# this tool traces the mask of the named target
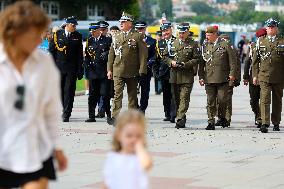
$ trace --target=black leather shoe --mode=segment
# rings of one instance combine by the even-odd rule
[[[69,118],[68,117],[64,117],[63,120],[63,122],[69,122]]]
[[[165,121],[170,121],[172,119],[170,117],[166,117],[162,120]]]
[[[173,123],[175,123],[175,118],[173,116],[171,119],[170,117],[170,122]]]
[[[222,120],[220,119],[218,119],[215,125],[216,126],[222,126],[223,124]]]
[[[210,122],[206,128],[206,130],[215,130],[215,125],[211,123]]]
[[[280,131],[279,125],[274,125],[273,130],[274,131]]]
[[[115,126],[115,118],[108,117],[107,119],[107,123],[110,125]]]
[[[222,128],[225,128],[230,126],[230,123],[225,119],[224,119],[221,121],[222,125],[221,124]]]
[[[260,129],[261,132],[264,133],[268,133],[268,128],[269,126],[265,124],[263,124]]]
[[[184,119],[181,119],[177,120],[177,122],[175,128],[179,129],[180,128],[185,128],[185,126],[186,120]]]
[[[98,112],[98,114],[94,117],[97,118],[104,118],[105,117],[105,113],[103,112]]]
[[[262,123],[258,122],[257,123],[257,128],[261,128]]]
[[[88,118],[88,119],[84,121],[86,122],[96,122],[96,119],[94,118]]]

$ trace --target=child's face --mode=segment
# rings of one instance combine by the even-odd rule
[[[119,136],[119,140],[121,144],[122,150],[123,151],[129,153],[134,153],[135,151],[135,146],[137,143],[138,142],[144,142],[144,134],[143,127],[141,126],[137,123],[129,123],[123,128]]]

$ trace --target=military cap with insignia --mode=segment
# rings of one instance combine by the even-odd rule
[[[72,17],[65,18],[65,23],[67,24],[71,24],[78,25],[78,24],[77,20],[75,16],[70,16]]]
[[[272,18],[271,18],[269,19],[265,22],[265,25],[268,27],[278,27],[280,23],[280,22]]]
[[[100,24],[98,23],[90,23],[89,26],[90,24],[89,29],[89,31],[93,31],[99,29],[100,28]]]
[[[98,23],[100,28],[108,28],[109,26],[108,22],[104,21],[99,21]]]
[[[218,27],[214,26],[208,26],[206,29],[205,33],[217,33],[218,31]]]
[[[119,22],[123,22],[128,21],[133,22],[134,18],[133,20],[133,16],[127,13],[123,12],[121,17],[119,21]]]
[[[160,25],[160,29],[161,31],[171,28],[172,26],[171,22],[165,22]]]
[[[134,24],[135,26],[135,28],[139,29],[147,27],[147,23],[143,21],[138,21]]]
[[[188,31],[190,27],[189,24],[185,23],[183,23],[179,25],[178,26],[177,28],[178,32],[184,32]]]

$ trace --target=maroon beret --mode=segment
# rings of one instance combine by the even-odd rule
[[[256,33],[256,37],[258,37],[258,38],[267,34],[267,32],[265,28],[261,28],[257,30]]]

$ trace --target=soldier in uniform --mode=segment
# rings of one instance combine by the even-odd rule
[[[199,65],[199,73],[200,85],[205,86],[207,97],[207,103],[208,125],[205,130],[215,130],[215,125],[216,103],[216,99],[218,99],[219,109],[221,119],[223,124],[222,127],[228,127],[228,122],[225,117],[226,117],[227,96],[229,84],[227,83],[230,81],[234,82],[236,75],[236,60],[235,55],[231,46],[228,41],[223,39],[218,36],[218,28],[213,26],[209,26],[206,30],[206,39],[202,46],[202,54],[203,60]]]
[[[172,97],[171,86],[169,82],[170,76],[170,67],[165,63],[164,59],[169,57],[172,58],[172,55],[170,53],[171,46],[173,42],[176,38],[172,35],[172,26],[170,22],[166,22],[161,24],[160,28],[162,32],[163,38],[163,39],[158,42],[157,45],[156,49],[157,53],[157,60],[153,68],[156,76],[160,79],[162,83],[163,99],[163,103],[165,115],[165,117],[163,121],[169,121],[173,123],[175,123],[175,118],[176,114],[175,107],[175,103]]]
[[[110,82],[107,78],[107,60],[108,54],[111,44],[109,40],[108,40],[106,36],[102,35],[99,29],[100,28],[98,23],[92,23],[89,28],[92,36],[88,38],[86,42],[86,47],[85,51],[86,55],[85,57],[86,75],[89,80],[89,96],[88,101],[89,115],[89,119],[86,120],[86,122],[96,122],[95,115],[96,106],[102,96],[103,102],[105,106],[105,110],[107,115],[107,119],[111,118],[109,93],[110,89]]]
[[[160,80],[159,80],[157,75],[155,74],[154,69],[155,66],[157,61],[160,61],[157,58],[157,52],[156,54],[156,61],[154,65],[152,66],[152,70],[154,79],[155,87],[155,93],[156,95],[160,95],[162,92],[162,88],[161,84],[162,85]],[[158,43],[161,39],[162,41],[162,33],[160,30],[156,32],[156,49],[158,45]]]
[[[127,13],[123,13],[120,19],[121,31],[116,33],[113,37],[113,41],[110,50],[108,58],[108,64],[107,68],[108,72],[108,79],[114,79],[114,90],[115,92],[113,101],[112,114],[112,119],[107,123],[114,125],[116,118],[120,112],[122,105],[123,91],[125,84],[127,85],[128,101],[128,109],[134,108],[135,110],[137,107],[137,88],[138,80],[139,76],[144,77],[147,73],[147,59],[148,55],[146,43],[143,40],[144,36],[134,30],[132,22],[133,22],[133,17]]]
[[[148,106],[149,95],[150,91],[150,84],[152,76],[152,67],[155,62],[156,56],[156,51],[155,47],[156,43],[156,40],[149,36],[148,36],[145,34],[147,25],[146,22],[140,21],[135,23],[135,29],[144,36],[144,41],[146,42],[148,51],[147,66],[147,73],[146,77],[140,77],[139,83],[141,88],[141,97],[140,99],[139,110],[145,113],[146,110]]]
[[[61,75],[61,90],[63,109],[63,113],[62,117],[64,122],[69,122],[69,118],[70,118],[73,106],[74,99],[76,87],[76,82],[78,77],[79,80],[83,78],[83,65],[82,67],[83,59],[83,54],[82,35],[76,31],[77,20],[73,17],[69,17],[65,20],[66,24],[64,28],[65,29],[61,29],[54,33],[53,38],[50,42],[49,46],[49,50],[53,56],[56,64],[60,71]]]
[[[170,78],[170,82],[172,85],[173,95],[176,103],[177,119],[176,127],[177,129],[181,128],[185,128],[186,120],[186,113],[188,109],[190,100],[190,95],[193,87],[194,79],[194,68],[200,60],[200,53],[198,45],[194,40],[189,37],[189,24],[182,24],[178,26],[179,38],[175,39],[171,47],[171,51],[172,57],[165,57],[164,61],[171,67]]]
[[[108,43],[111,44],[112,40],[112,38],[109,33],[108,35],[108,30],[109,24],[105,21],[100,21],[96,23],[99,25],[99,29],[101,33],[102,36],[106,37],[106,40],[108,40]],[[98,115],[97,113],[96,118],[104,118],[105,116],[106,110],[104,102],[105,101],[104,98],[106,97],[101,96],[99,101],[98,104],[99,108],[98,109]],[[110,102],[110,97],[109,100]]]
[[[283,80],[284,66],[284,38],[279,35],[278,27],[279,23],[278,21],[271,18],[266,21],[266,25],[267,35],[259,38],[256,45],[256,51],[253,57],[253,73],[252,71],[254,85],[260,84],[261,92],[260,99],[262,125],[260,129],[261,133],[267,133],[270,122],[270,116],[271,94],[272,92],[272,110],[271,119],[273,126],[274,124],[273,131],[280,131],[279,126],[281,119],[282,106],[283,88],[284,78]]]
[[[238,87],[240,85],[241,77],[241,63],[239,59],[238,50],[231,45],[231,46],[233,50],[234,54],[234,58],[236,58],[236,79],[233,81],[229,81],[229,85],[227,93],[227,100],[226,115],[225,117],[227,121],[228,127],[230,126],[232,114],[232,103],[233,91],[234,87]],[[218,99],[216,99],[217,107],[217,113],[218,119],[215,125],[216,126],[221,126],[223,125],[221,117],[219,110]],[[231,44],[230,37],[228,34],[221,34],[220,37],[221,38],[228,41]]]
[[[252,61],[253,55],[255,52],[256,43],[251,43],[250,46],[250,51],[249,56],[247,56],[244,62],[244,68],[243,81],[245,86],[249,85],[250,102],[251,108],[255,115],[255,125],[257,125],[257,128],[260,128],[262,124],[261,118],[260,107],[259,100],[260,102],[260,86],[258,85],[253,85],[252,70]],[[256,37],[258,38],[266,35],[266,29],[264,28],[262,28],[257,31],[256,32]]]

